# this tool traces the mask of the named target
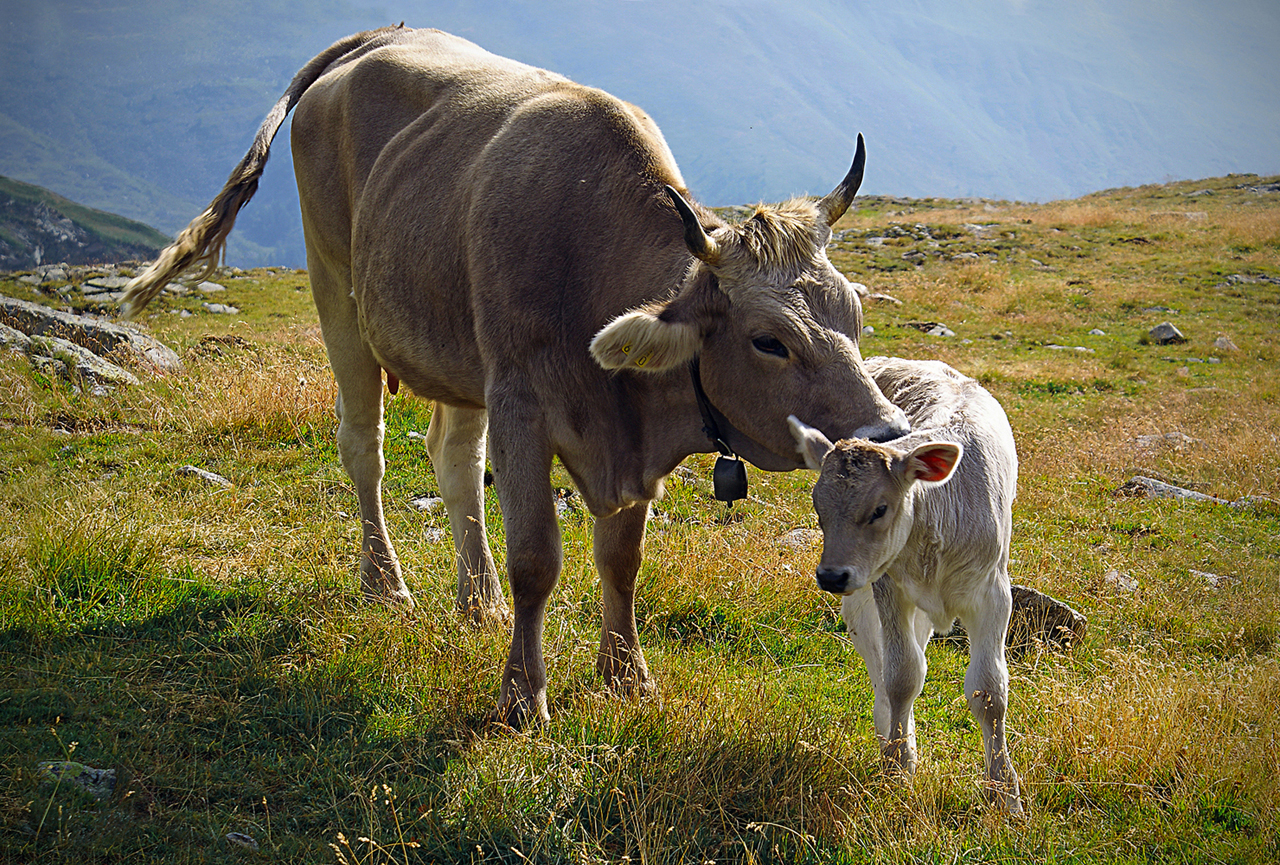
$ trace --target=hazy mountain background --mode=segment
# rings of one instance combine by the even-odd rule
[[[1273,0],[1017,0],[858,2],[827,0],[488,0],[484,2],[412,0],[259,0],[96,2],[85,0],[0,0],[0,174],[44,186],[79,202],[146,222],[172,235],[204,207],[248,146],[257,125],[300,66],[330,43],[351,32],[400,22],[449,30],[497,52],[605,89],[648,110],[662,128],[696,197],[711,205],[741,203],[829,191],[847,169],[857,131],[866,134],[869,156],[864,191],[877,194],[1051,200],[1116,186],[1244,172],[1280,173],[1280,4]],[[304,264],[286,124],[257,197],[242,214],[229,251],[230,264]]]

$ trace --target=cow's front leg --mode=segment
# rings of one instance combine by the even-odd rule
[[[427,446],[448,515],[457,559],[457,610],[477,625],[487,619],[506,619],[509,613],[489,547],[485,519],[483,486],[487,416],[483,409],[467,409],[436,403],[427,432]]]
[[[508,574],[514,615],[511,647],[503,675],[495,719],[518,730],[530,723],[548,720],[546,670],[541,646],[547,603],[558,578],[562,560],[561,539],[550,480],[551,454],[536,405],[492,391],[488,397],[490,417],[490,450],[506,536]]]
[[[656,688],[649,675],[637,631],[634,606],[636,577],[641,561],[645,528],[650,508],[646,502],[622,510],[609,517],[597,520],[594,532],[594,558],[601,579],[603,607],[603,622],[596,670],[608,686],[627,692],[650,693]]]
[[[1008,674],[1004,651],[1006,633],[1011,607],[1011,600],[1007,579],[994,581],[982,606],[964,621],[970,644],[970,661],[965,680],[965,694],[970,711],[980,727],[983,739],[986,781],[983,788],[987,801],[997,809],[1010,813],[1022,813],[1019,779],[1008,751],[1005,723],[1008,700]]]

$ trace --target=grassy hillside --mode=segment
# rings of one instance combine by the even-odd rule
[[[116,215],[81,205],[44,188],[0,176],[0,261],[11,269],[27,268],[40,263],[65,262],[79,264],[117,261],[150,257],[170,242],[169,238],[147,225]]]
[[[453,614],[453,555],[444,514],[408,504],[436,487],[421,441],[431,409],[403,393],[388,400],[387,518],[420,608],[408,615],[361,604],[356,588],[357,506],[334,447],[333,388],[303,272],[261,270],[220,277],[240,317],[201,315],[193,298],[164,299],[146,322],[185,356],[189,374],[94,398],[38,376],[20,356],[0,359],[0,639],[0,861],[340,862],[1271,862],[1280,854],[1280,473],[1274,455],[1280,420],[1280,199],[1259,190],[1277,178],[1235,177],[1107,192],[1041,206],[865,198],[838,226],[830,257],[853,279],[903,302],[869,304],[863,353],[941,359],[980,379],[1007,407],[1022,461],[1014,524],[1013,579],[1063,599],[1090,616],[1089,638],[1070,655],[1034,651],[1011,663],[1011,744],[1029,815],[1005,820],[980,804],[981,747],[961,692],[966,655],[950,642],[935,642],[917,715],[922,766],[908,786],[881,776],[866,671],[840,631],[836,601],[813,586],[813,530],[809,473],[751,473],[752,497],[730,510],[710,499],[710,457],[691,457],[672,479],[650,526],[638,600],[641,634],[660,692],[644,701],[613,698],[593,676],[600,598],[591,563],[591,519],[570,501],[562,521],[566,564],[546,621],[552,723],[525,735],[488,726],[509,634],[462,626]],[[64,758],[119,771],[117,791],[103,802],[40,779],[39,762]],[[1120,497],[1114,491],[1138,473],[1243,503],[1240,507]],[[1145,334],[1165,319],[1182,329],[1186,344],[1157,346]],[[217,488],[178,470],[193,463],[233,482]],[[495,551],[502,560],[501,519],[489,492]],[[930,337],[912,324],[943,322],[956,336]],[[25,297],[20,283],[0,281],[0,291]],[[251,836],[257,856],[225,836]]]

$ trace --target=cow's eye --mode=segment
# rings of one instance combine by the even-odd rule
[[[881,503],[873,512],[868,522],[868,524],[872,523],[884,516],[887,511],[887,505]]]
[[[754,338],[753,345],[756,350],[762,353],[786,359],[789,355],[787,348],[779,341],[774,337],[766,335]]]

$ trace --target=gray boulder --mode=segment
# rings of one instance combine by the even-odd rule
[[[64,339],[98,355],[109,355],[117,352],[135,358],[159,372],[178,374],[184,372],[183,364],[175,352],[157,340],[131,328],[94,318],[63,312],[30,302],[0,296],[0,323],[32,336],[45,336]]]
[[[1170,322],[1166,321],[1149,330],[1149,335],[1152,340],[1158,344],[1162,345],[1179,343],[1183,343],[1187,341],[1186,337],[1181,333],[1179,329]]]

